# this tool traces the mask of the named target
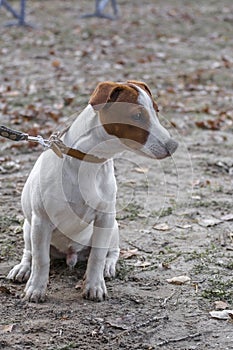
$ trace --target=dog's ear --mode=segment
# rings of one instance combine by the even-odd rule
[[[154,99],[151,91],[147,84],[141,81],[132,80],[128,80],[127,83],[132,84],[138,86],[147,92],[150,97],[152,98],[154,108],[158,113],[159,111],[158,106]]]
[[[147,84],[141,81],[132,80],[128,80],[127,83],[136,85],[142,88],[147,92],[148,92],[148,93],[151,97],[152,95],[151,91]]]
[[[110,107],[110,105],[117,100],[120,94],[124,89],[125,87],[122,85],[112,82],[107,82],[109,81],[105,82],[99,83],[90,98],[89,102],[95,110],[100,110],[108,107],[108,103]]]

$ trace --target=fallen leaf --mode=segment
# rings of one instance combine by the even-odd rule
[[[53,106],[56,110],[60,110],[64,108],[64,103],[62,102],[57,102],[59,103],[55,103]]]
[[[19,164],[16,162],[12,160],[10,161],[8,161],[2,164],[2,166],[0,166],[0,173],[5,174],[10,174],[16,172],[18,172],[20,169],[21,168]]]
[[[132,179],[129,180],[124,182],[124,185],[130,187],[134,187],[135,185],[136,183],[137,185],[137,181]]]
[[[61,66],[61,62],[58,60],[56,59],[52,61],[52,66],[55,68],[59,68]]]
[[[123,324],[118,323],[113,321],[108,321],[108,324],[113,327],[116,328],[125,330],[128,329],[128,326],[127,326]]]
[[[211,67],[212,69],[216,69],[221,67],[221,62],[216,61],[211,63]]]
[[[195,180],[193,183],[193,187],[201,188],[209,186],[211,183],[211,181],[207,179],[208,180],[203,180],[197,179],[199,180]]]
[[[71,93],[66,93],[64,97],[63,98],[64,102],[66,106],[70,105],[73,101],[75,97],[75,94]]]
[[[158,224],[156,224],[152,227],[156,230],[161,231],[167,231],[171,229],[166,223],[162,223]]]
[[[191,199],[199,201],[200,199],[201,201],[201,196],[197,195],[193,195],[192,194]]]
[[[213,311],[209,312],[210,316],[213,318],[224,320],[231,319],[233,318],[233,310],[223,310],[221,311]]]
[[[222,58],[221,58],[225,67],[227,68],[231,68],[233,64],[233,62],[231,58],[226,56],[222,56]]]
[[[14,234],[16,234],[20,233],[21,234],[23,230],[22,226],[18,225],[16,226],[14,226],[13,229]]]
[[[147,168],[137,167],[133,169],[135,170],[135,171],[139,173],[144,173],[144,174],[148,172],[150,170]]]
[[[210,119],[205,121],[196,121],[196,123],[195,123],[197,127],[203,129],[216,130],[220,130],[223,125],[223,121],[220,117],[219,119],[215,119],[211,120]]]
[[[190,224],[177,224],[176,227],[184,229],[192,228],[192,225]]]
[[[28,87],[28,95],[32,95],[37,93],[37,89],[35,84],[31,83]]]
[[[222,220],[215,218],[210,218],[206,219],[202,219],[198,220],[198,224],[201,226],[205,227],[209,227],[217,225],[221,223],[222,221]]]
[[[15,97],[20,95],[20,91],[10,91],[12,90],[5,92],[1,95],[5,96],[10,97]]]
[[[147,215],[142,213],[139,213],[136,215],[140,218],[147,218],[148,216]]]
[[[0,328],[0,332],[3,333],[8,333],[12,332],[13,328],[14,330],[15,324],[11,324],[9,325],[1,325]]]
[[[229,221],[233,220],[233,214],[225,214],[227,215],[223,215],[221,218],[221,220],[225,221]]]
[[[39,112],[38,107],[32,104],[31,104],[27,106],[25,110],[20,111],[19,115],[24,118],[35,118],[37,117]]]
[[[226,302],[220,301],[216,301],[214,302],[215,310],[223,310],[227,309],[228,305],[229,306]]]
[[[177,285],[181,285],[186,283],[190,283],[191,280],[190,277],[186,276],[176,276],[178,277],[174,277],[170,279],[165,280],[169,283]]]
[[[56,123],[62,115],[62,111],[61,110],[57,110],[53,109],[49,106],[46,106],[43,111],[44,115],[48,118],[50,118],[54,120]]]
[[[127,330],[131,325],[134,322],[135,318],[134,314],[127,314],[122,317],[119,317],[115,319],[109,319],[107,322],[109,325],[113,327],[118,329]]]
[[[123,259],[128,259],[139,254],[138,251],[138,249],[131,249],[126,250],[121,250],[120,254]]]
[[[227,162],[218,161],[213,164],[209,164],[209,165],[213,165],[218,167],[222,169],[223,169],[224,172],[229,173],[229,168],[230,168],[229,164],[225,163]]]
[[[140,267],[144,268],[152,265],[151,264],[151,263],[147,261],[142,261],[138,260],[134,265],[136,267]]]
[[[7,114],[8,108],[8,107],[7,103],[1,103],[0,101],[0,109],[2,113],[3,114]]]
[[[6,287],[4,286],[0,286],[0,292],[4,294],[11,294],[10,290]]]

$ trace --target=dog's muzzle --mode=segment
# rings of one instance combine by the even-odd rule
[[[176,140],[170,139],[165,145],[165,147],[168,153],[171,155],[175,152],[178,147],[178,142],[174,141]]]

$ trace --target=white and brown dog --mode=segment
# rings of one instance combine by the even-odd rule
[[[63,137],[63,142],[71,148],[70,157],[66,156],[62,159],[58,157],[50,150],[43,152],[37,161],[25,185],[22,195],[22,206],[25,217],[24,230],[25,247],[21,262],[12,269],[8,275],[9,279],[20,281],[27,281],[25,292],[25,300],[37,302],[44,300],[49,276],[50,252],[65,258],[69,266],[74,266],[87,248],[89,254],[83,289],[83,296],[90,299],[100,301],[104,299],[107,294],[104,277],[111,277],[115,275],[115,266],[119,256],[118,227],[116,220],[116,183],[114,174],[113,157],[126,149],[156,159],[162,159],[172,154],[177,149],[177,142],[172,139],[166,129],[160,124],[157,116],[158,108],[147,85],[137,81],[129,81],[125,83],[103,82],[98,85],[91,97],[89,104],[76,119]],[[73,159],[72,154],[76,150],[81,151],[84,160]]]

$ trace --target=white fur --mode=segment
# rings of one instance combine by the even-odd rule
[[[91,246],[85,277],[83,295],[94,300],[103,300],[107,293],[104,276],[111,277],[115,275],[115,267],[119,254],[119,239],[118,226],[115,218],[116,184],[112,157],[126,148],[117,137],[108,135],[91,105],[88,105],[77,118],[63,138],[64,143],[69,146],[94,155],[107,158],[106,162],[96,164],[82,161],[66,156],[61,160],[50,150],[43,152],[37,161],[25,185],[22,195],[22,205],[25,217],[24,232],[25,248],[21,262],[9,272],[8,278],[21,281],[27,281],[25,292],[25,299],[38,302],[44,299],[49,276],[50,244],[59,256],[67,256],[67,263],[74,266],[83,250]],[[139,103],[149,110],[150,116],[150,135],[146,144],[142,149],[144,155],[148,153],[146,146],[151,151],[151,145],[155,145],[156,151],[152,156],[161,158],[167,155],[162,146],[170,139],[168,132],[160,125],[149,97],[142,89],[138,88],[139,94]]]

